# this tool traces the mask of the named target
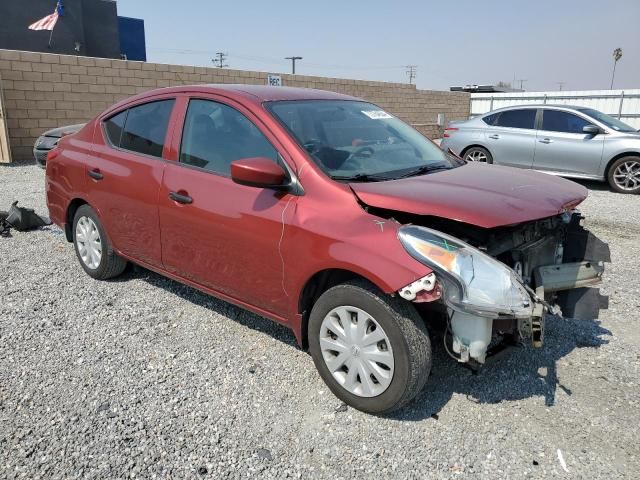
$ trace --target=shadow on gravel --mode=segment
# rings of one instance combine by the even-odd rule
[[[558,387],[567,395],[572,395],[571,389],[557,377],[556,362],[577,348],[597,348],[609,342],[604,336],[610,336],[612,332],[600,326],[597,320],[560,319],[555,317],[547,321],[544,348],[518,347],[508,349],[495,357],[488,359],[486,364],[477,374],[457,363],[447,355],[444,349],[441,335],[433,338],[433,361],[432,372],[424,389],[413,403],[386,418],[407,421],[418,421],[431,417],[436,418],[439,411],[447,404],[454,394],[465,395],[470,402],[493,404],[505,401],[519,400],[531,397],[543,397],[546,406],[553,406]],[[264,332],[290,347],[299,349],[292,332],[286,327],[194,289],[140,267],[133,266],[124,275],[110,281],[125,282],[134,279],[141,279],[155,287],[162,288],[194,304],[211,310],[254,330]]]
[[[553,318],[548,321],[545,333],[545,344],[540,350],[529,347],[517,347],[506,350],[497,357],[488,359],[486,365],[476,374],[456,362],[447,355],[442,345],[442,337],[435,337],[434,345],[432,373],[424,389],[415,401],[389,418],[418,421],[428,417],[437,418],[437,414],[448,402],[454,394],[465,395],[469,401],[481,404],[486,403],[491,404],[534,397],[543,397],[546,406],[554,406],[556,392],[559,387],[567,396],[572,394],[571,389],[557,377],[556,362],[577,348],[597,348],[609,342],[604,336],[610,336],[612,332],[600,326],[598,320],[585,320]]]
[[[206,294],[196,289],[137,266],[133,266],[130,264],[125,274],[109,281],[116,282],[125,282],[135,279],[141,279],[155,287],[159,287],[192,303],[220,314],[241,324],[248,328],[266,333],[285,344],[299,349],[292,330],[273,321]]]

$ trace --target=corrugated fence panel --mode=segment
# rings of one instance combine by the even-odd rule
[[[471,116],[479,115],[502,107],[533,104],[560,104],[593,108],[615,117],[639,130],[640,128],[640,89],[628,89],[624,90],[600,90],[578,91],[548,91],[526,92],[488,93],[471,93]]]

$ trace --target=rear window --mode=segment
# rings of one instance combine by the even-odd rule
[[[105,126],[106,133],[111,143],[115,146],[119,146],[127,114],[127,111],[124,111],[110,118],[104,122]]]
[[[150,156],[161,157],[169,120],[175,100],[169,99],[139,105],[119,113],[104,122],[106,134],[113,146]]]
[[[534,129],[536,113],[536,109],[519,109],[515,110],[509,110],[501,112],[500,113],[495,125],[503,127],[526,129]]]
[[[500,114],[498,113],[493,113],[495,114],[488,115],[482,118],[483,121],[489,125],[495,125],[495,123]]]
[[[174,102],[173,99],[144,104],[129,109],[123,133],[119,147],[139,153],[157,157],[161,157],[169,120]]]

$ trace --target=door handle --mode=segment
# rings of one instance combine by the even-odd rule
[[[490,134],[488,138],[493,139],[498,139],[501,137],[497,134],[492,134],[491,136]]]
[[[544,138],[538,141],[541,143],[548,144],[549,144],[553,142],[554,141],[548,138]]]
[[[102,180],[104,177],[100,170],[96,168],[96,169],[89,170],[87,173],[89,176],[95,180]]]
[[[170,192],[168,196],[170,199],[182,204],[191,204],[193,201],[192,197],[188,196],[187,194],[183,194],[175,192]]]

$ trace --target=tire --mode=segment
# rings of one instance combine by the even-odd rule
[[[607,178],[609,184],[612,190],[621,193],[629,194],[640,193],[640,157],[634,156],[625,156],[613,162],[609,168]]]
[[[88,275],[95,279],[104,280],[118,276],[124,271],[127,265],[127,261],[117,255],[114,251],[94,209],[86,204],[79,207],[74,216],[72,232],[74,248],[77,257],[82,267]],[[99,250],[99,256],[95,255]]]
[[[385,414],[400,408],[408,403],[421,391],[430,373],[432,358],[431,342],[425,324],[412,305],[401,299],[385,295],[368,282],[358,280],[336,286],[323,293],[313,306],[310,316],[308,328],[309,348],[315,365],[324,381],[333,393],[345,403],[361,411],[374,414]],[[339,360],[340,353],[327,351],[327,342],[345,342],[330,330],[326,330],[327,322],[338,322],[337,329],[344,324],[335,309],[348,309],[359,311],[352,314],[357,321],[351,324],[355,330],[361,321],[365,331],[385,336],[384,340],[365,347],[366,341],[350,343],[348,360]],[[392,357],[392,369],[387,371],[390,362],[385,360],[373,366],[370,355],[381,354],[387,359]],[[369,384],[374,388],[367,392],[359,372],[371,372]],[[355,381],[349,383],[349,366],[358,373]],[[355,389],[347,389],[348,384],[356,385]],[[341,361],[345,364],[339,369],[335,368]],[[340,335],[347,334],[344,329]],[[365,363],[372,366],[362,367]],[[331,371],[328,362],[333,365]]]
[[[476,146],[470,148],[465,151],[463,157],[465,161],[472,162],[485,163],[489,164],[493,164],[493,159],[491,154],[486,148]]]

